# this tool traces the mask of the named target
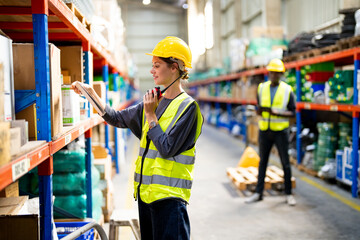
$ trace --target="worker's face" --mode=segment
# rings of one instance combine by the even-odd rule
[[[158,85],[162,85],[166,86],[171,83],[173,74],[177,71],[176,67],[173,66],[175,65],[169,66],[168,64],[158,57],[153,56],[152,63],[152,67],[150,72],[153,76],[155,84]]]
[[[268,74],[270,81],[275,84],[278,84],[283,74],[282,72],[277,72],[269,71]]]

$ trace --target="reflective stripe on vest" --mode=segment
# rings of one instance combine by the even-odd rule
[[[266,81],[268,82],[261,83],[258,88],[259,104],[262,107],[270,107],[275,110],[282,111],[286,111],[288,103],[290,98],[290,94],[292,90],[291,87],[282,81],[280,81],[279,85],[274,97],[272,105],[271,102],[270,87],[271,81]],[[271,115],[267,112],[263,111],[262,114],[262,118],[259,122],[259,129],[263,131],[269,129],[275,131],[280,131],[285,129],[289,127],[289,118]]]
[[[138,186],[141,178],[140,193],[140,197],[143,202],[148,203],[165,198],[172,197],[180,198],[189,202],[193,177],[193,171],[195,159],[195,146],[187,150],[176,156],[167,158],[162,157],[151,140],[147,152],[146,149],[146,138],[149,128],[148,123],[145,118],[145,114],[143,112],[143,124],[139,155],[136,164],[134,177],[135,197],[137,197]],[[203,120],[198,104],[186,93],[182,93],[169,104],[159,120],[159,125],[166,134],[169,134],[172,128],[190,105],[195,102],[197,110],[197,131],[195,141],[196,141],[201,132]],[[143,163],[143,170],[141,174],[141,166]],[[144,161],[142,162],[143,157]]]

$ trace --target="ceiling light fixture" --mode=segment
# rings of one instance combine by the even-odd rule
[[[151,2],[151,0],[143,0],[143,4],[145,5],[149,5]]]

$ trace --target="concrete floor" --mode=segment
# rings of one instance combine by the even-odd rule
[[[286,204],[284,195],[277,192],[265,192],[265,196],[263,201],[249,205],[244,203],[245,197],[243,193],[235,189],[226,175],[226,168],[236,166],[244,149],[244,144],[239,140],[222,131],[211,126],[204,125],[202,134],[199,139],[197,146],[197,157],[195,167],[195,173],[191,199],[188,208],[191,224],[191,240],[234,239],[249,239],[253,240],[260,239],[322,239],[326,240],[351,239],[360,239],[360,199],[353,199],[350,192],[339,187],[335,184],[329,184],[319,179],[311,177],[293,168],[293,174],[296,178],[296,187],[294,191],[297,202],[296,207],[291,207]],[[136,211],[137,205],[132,196],[133,190],[131,180],[133,174],[130,162],[135,159],[138,151],[138,141],[132,136],[127,143],[126,163],[122,164],[122,172],[113,178],[115,193],[114,197],[116,209],[130,208]],[[130,230],[121,230],[121,239],[133,239]],[[272,156],[270,160],[271,164],[280,166],[277,158]]]

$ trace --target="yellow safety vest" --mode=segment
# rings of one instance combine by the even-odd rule
[[[279,85],[274,97],[272,105],[271,102],[270,87],[271,81],[266,81],[266,82],[259,84],[258,88],[259,104],[260,107],[267,107],[278,110],[282,111],[286,111],[289,101],[292,90],[291,86],[282,81],[280,81]],[[264,131],[269,129],[273,131],[281,131],[289,127],[289,118],[285,117],[276,116],[272,115],[268,112],[262,111],[262,117],[258,124],[260,130]]]
[[[195,145],[190,149],[185,151],[178,155],[167,158],[162,157],[153,143],[147,136],[149,125],[145,118],[145,115],[143,111],[143,123],[142,134],[140,142],[140,152],[135,164],[134,189],[134,197],[137,198],[138,188],[140,181],[140,195],[142,202],[149,203],[162,199],[172,197],[183,199],[187,202],[189,201],[193,178],[193,173],[195,158]],[[197,109],[197,130],[194,144],[201,133],[203,119],[198,104],[187,93],[182,93],[171,102],[159,120],[159,124],[163,131],[168,134],[172,128],[190,105],[191,103],[195,102]]]

